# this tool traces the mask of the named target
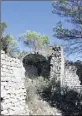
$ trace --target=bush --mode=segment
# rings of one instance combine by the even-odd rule
[[[42,99],[44,99],[48,102],[49,102],[51,106],[56,107],[57,107],[57,109],[61,110],[63,115],[64,116],[68,116],[66,115],[73,116],[77,116],[82,115],[82,94],[80,94],[73,90],[71,90],[67,88],[62,88],[64,87],[61,88],[59,84],[59,82],[57,85],[57,82],[52,90],[52,88],[51,86],[51,90],[46,88],[47,90],[42,92],[44,93],[42,97],[44,98]],[[47,91],[47,93],[45,92]]]
[[[25,86],[27,91],[27,97],[28,101],[32,99],[30,98],[32,98],[37,95],[42,95],[43,91],[45,91],[49,86],[49,80],[48,79],[44,79],[44,77],[40,77],[42,76],[35,78],[32,79],[26,78],[25,82]]]

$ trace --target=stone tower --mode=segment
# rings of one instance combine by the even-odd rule
[[[63,48],[61,47],[55,47],[51,50],[53,50],[52,54],[51,63],[50,62],[51,65],[50,78],[52,81],[54,79],[55,82],[58,82],[59,81],[61,86],[63,86],[63,82],[64,70],[64,59]]]

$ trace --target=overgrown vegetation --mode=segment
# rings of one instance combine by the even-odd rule
[[[27,94],[26,103],[27,103],[30,110],[30,115],[55,115],[57,113],[57,109],[56,108],[52,108],[48,103],[49,102],[44,101],[41,97],[43,91],[47,88],[49,84],[49,80],[48,79],[44,79],[44,77],[40,77],[42,76],[31,79],[27,78],[25,82],[25,85],[27,90]]]
[[[50,106],[50,107],[55,108],[57,108],[60,112],[61,110],[61,114],[64,116],[78,116],[82,115],[82,94],[76,92],[76,91],[68,89],[69,88],[61,88],[60,85],[59,81],[58,83],[51,83],[53,82],[48,79],[44,79],[44,77],[37,77],[39,78],[35,77],[37,78],[31,79],[27,78],[26,84],[27,88],[27,103],[30,102],[30,103],[33,102],[31,103],[35,102],[32,100],[36,97],[38,99],[42,99],[42,100],[47,102]],[[55,86],[52,85],[54,84]]]
[[[37,89],[35,89],[36,91],[35,93],[37,92],[37,94],[42,94],[43,91],[44,91],[45,89],[49,87],[49,79],[45,78],[41,76],[40,77],[32,78],[32,79],[26,78],[26,81],[25,81],[26,84],[25,85],[29,91],[30,90],[28,89],[29,87],[32,86],[32,90],[35,87]],[[29,83],[28,83],[29,82]],[[27,83],[28,83],[28,84]],[[33,87],[34,86],[34,87]]]
[[[43,89],[43,91],[41,95],[43,99],[47,101],[50,105],[57,108],[62,111],[62,115],[65,116],[69,115],[70,116],[77,116],[82,115],[82,94],[80,94],[73,90],[69,90],[68,88],[61,88],[58,82],[58,86],[56,82],[57,87],[56,85],[53,91],[52,88],[50,85],[45,88],[47,89]]]
[[[59,88],[61,87],[57,88],[56,87],[55,91],[53,91],[50,95],[50,97],[48,97],[46,93],[46,96],[44,91],[43,99],[44,97],[46,101],[47,100],[50,104],[50,105],[59,109],[62,111],[63,116],[68,116],[66,115],[73,116],[77,116],[82,115],[82,95],[77,93],[77,92],[72,90],[68,90],[67,88]],[[62,93],[61,94],[61,89],[62,89]]]
[[[7,24],[5,22],[1,22],[0,25],[0,33],[1,37],[0,35],[1,40],[0,38],[1,43],[0,41],[1,45],[1,48],[4,52],[5,50],[5,53],[9,54],[11,56],[15,56],[19,51],[19,50],[16,39],[10,34],[6,35],[4,34],[6,27],[7,29]]]

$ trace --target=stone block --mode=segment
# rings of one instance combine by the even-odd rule
[[[6,73],[2,72],[2,70],[1,70],[1,77],[5,77],[6,76]],[[2,68],[1,68],[2,69]]]
[[[3,102],[2,106],[3,110],[7,110],[8,108],[12,107],[13,104],[12,103],[8,103],[4,104]]]
[[[1,86],[7,86],[8,84],[8,82],[5,82],[8,80],[2,81],[1,79],[2,83],[1,81]]]
[[[7,115],[8,114],[8,110],[4,110],[0,113],[3,115]]]
[[[2,92],[5,88],[4,84],[2,87],[1,85],[1,90]]]
[[[6,77],[1,77],[1,81],[4,82],[8,82],[10,79],[11,78],[4,76]]]
[[[21,61],[17,59],[6,56],[8,55],[3,54],[2,58],[2,62],[1,66],[2,66],[1,72],[2,70],[1,74],[2,72],[1,84],[2,88],[1,86],[1,97],[4,97],[4,102],[3,106],[4,112],[7,108],[9,110],[6,110],[10,112],[8,113],[9,112],[5,113],[5,115],[8,114],[17,114],[19,108],[19,111],[20,109],[22,114],[23,114],[25,102],[25,98],[26,90],[24,86],[25,70],[23,67],[23,65]]]
[[[2,50],[1,51],[1,55],[4,54],[6,53]]]

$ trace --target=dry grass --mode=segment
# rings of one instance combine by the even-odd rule
[[[57,116],[58,111],[59,112],[56,108],[52,108],[47,102],[42,100],[40,96],[37,92],[37,89],[39,89],[39,90],[44,88],[41,87],[47,86],[48,83],[41,78],[42,79],[33,79],[35,80],[28,79],[24,82],[26,82],[25,86],[26,84],[27,92],[27,101],[28,107],[30,111],[30,113],[29,111],[30,115],[52,115]]]

